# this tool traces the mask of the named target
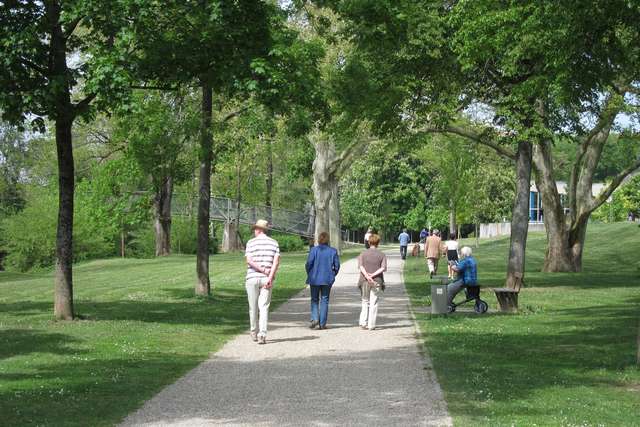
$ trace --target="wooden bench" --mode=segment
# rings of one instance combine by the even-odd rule
[[[522,285],[523,281],[522,274],[516,273],[516,286],[513,288],[492,288],[495,294],[499,304],[501,312],[509,312],[513,313],[518,311],[518,295]]]

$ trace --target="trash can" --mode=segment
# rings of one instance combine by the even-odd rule
[[[448,313],[447,300],[447,284],[431,284],[431,314],[444,314]]]

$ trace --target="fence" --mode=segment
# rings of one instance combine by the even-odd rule
[[[313,235],[315,219],[312,206],[307,208],[307,212],[301,212],[259,205],[251,205],[243,203],[237,204],[234,200],[224,197],[212,196],[210,202],[210,220],[215,221],[237,221],[241,224],[252,225],[259,219],[266,219],[270,224],[273,230],[307,237]],[[196,197],[183,194],[175,194],[172,203],[172,215],[196,215],[198,201]]]

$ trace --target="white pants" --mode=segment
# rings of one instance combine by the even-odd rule
[[[438,260],[437,258],[427,258],[427,265],[430,272],[435,274],[437,272]]]
[[[376,322],[378,310],[378,303],[380,295],[382,291],[379,287],[375,287],[370,289],[369,299],[367,300],[363,298],[362,301],[362,305],[359,322],[360,326],[364,327],[368,327],[369,330],[376,328]]]
[[[246,280],[246,288],[249,306],[250,330],[253,333],[257,333],[257,335],[266,337],[267,331],[268,316],[271,298],[271,293],[272,289],[268,289],[264,287],[267,281],[265,277]]]

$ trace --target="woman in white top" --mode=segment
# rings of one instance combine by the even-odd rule
[[[446,251],[448,263],[448,278],[453,280],[454,276],[454,271],[452,266],[456,264],[459,259],[459,244],[455,233],[450,233],[450,239],[445,242]]]

